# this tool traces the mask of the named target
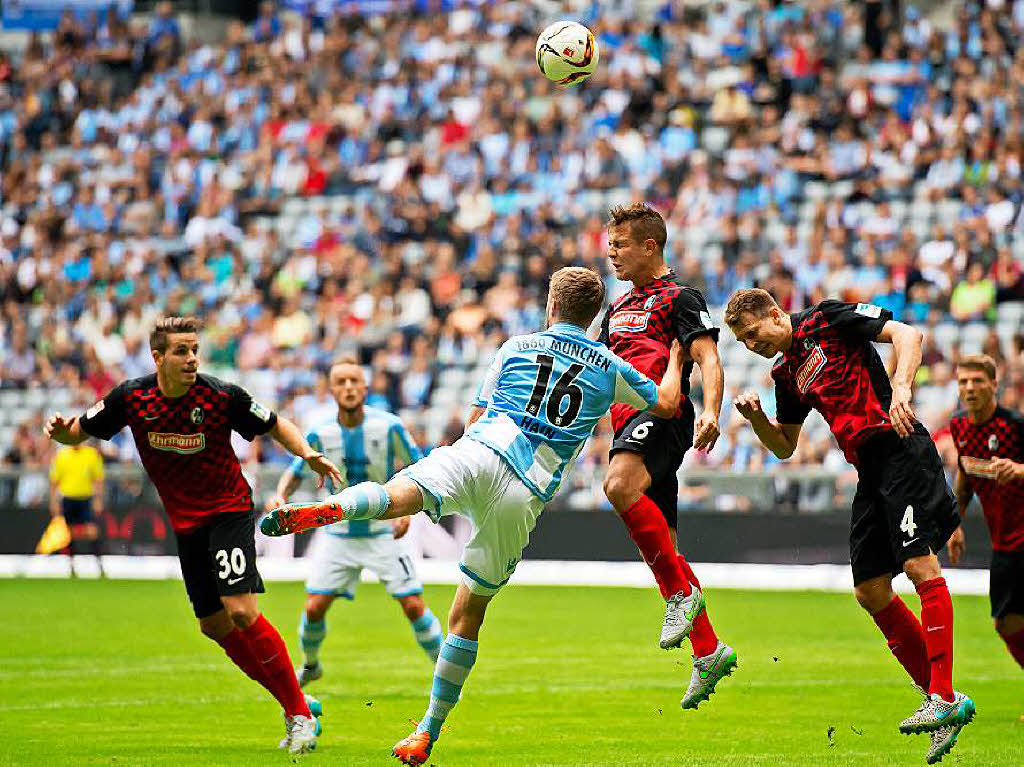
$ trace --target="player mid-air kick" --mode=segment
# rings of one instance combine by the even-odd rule
[[[566,267],[552,275],[547,302],[547,331],[510,338],[500,349],[485,378],[470,413],[465,434],[455,445],[436,449],[383,486],[371,481],[352,486],[320,503],[285,506],[270,513],[260,525],[265,534],[282,535],[346,520],[393,519],[425,511],[433,519],[457,512],[470,518],[474,527],[459,564],[463,575],[449,614],[449,630],[437,661],[429,705],[415,732],[394,746],[393,754],[409,765],[425,763],[476,659],[479,633],[488,603],[512,575],[539,514],[554,495],[594,428],[613,403],[623,403],[667,417],[678,411],[683,354],[678,343],[673,344],[667,369],[659,386],[600,344],[584,334],[603,304],[604,286],[599,274],[585,268]],[[693,622],[670,611],[666,618],[685,639]],[[682,613],[688,605],[674,602],[673,608]]]
[[[960,524],[938,452],[927,431],[913,413],[911,385],[921,361],[921,332],[892,318],[892,313],[878,306],[826,300],[792,316],[784,312],[765,289],[737,290],[726,307],[725,321],[747,349],[770,360],[780,354],[773,367],[777,411],[774,423],[764,412],[757,393],[741,393],[735,404],[761,442],[779,458],[788,459],[795,450],[803,422],[812,408],[820,412],[859,477],[852,512],[850,546],[855,595],[889,642],[888,646],[925,697],[919,709],[898,725],[903,734],[930,732],[926,761],[936,763],[952,748],[961,729],[975,716],[973,699],[953,689],[953,604],[936,555]],[[893,591],[891,581],[903,571],[913,584],[922,602],[920,621]],[[893,344],[896,363],[892,383],[872,342]]]

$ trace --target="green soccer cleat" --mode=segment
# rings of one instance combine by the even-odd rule
[[[736,651],[725,643],[719,640],[716,650],[710,654],[699,658],[694,655],[693,664],[693,671],[689,685],[680,703],[682,709],[697,709],[700,702],[707,700],[714,693],[717,683],[727,676],[731,675],[738,664]]]
[[[915,734],[934,731],[944,727],[957,725],[961,728],[973,719],[976,712],[975,705],[972,699],[962,693],[954,692],[954,700],[950,702],[946,701],[936,694],[932,694],[915,713],[901,722],[899,726],[899,731],[905,734]]]
[[[679,647],[684,639],[689,636],[693,626],[693,622],[706,604],[701,589],[694,587],[689,595],[684,595],[682,591],[675,593],[667,602],[660,642],[661,649],[670,649]]]

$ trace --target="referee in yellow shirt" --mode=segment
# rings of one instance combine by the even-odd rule
[[[104,473],[101,455],[96,448],[84,445],[64,446],[56,452],[50,470],[51,495],[50,510],[52,518],[63,514],[71,534],[71,542],[68,548],[71,564],[71,574],[75,576],[73,555],[77,553],[92,553],[96,558],[102,578],[104,574],[100,552],[97,516],[103,512],[103,489]]]

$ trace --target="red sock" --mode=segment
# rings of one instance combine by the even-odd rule
[[[288,716],[303,715],[309,717],[311,714],[295,675],[286,646],[277,630],[260,614],[250,626],[242,631],[262,669],[265,676],[270,683],[268,687],[275,696]]]
[[[662,595],[666,600],[679,591],[690,594],[691,590],[689,583],[679,565],[666,520],[657,505],[644,494],[636,502],[620,515],[635,543],[654,576]]]
[[[706,606],[694,621],[690,636],[691,645],[695,656],[702,657],[712,653],[717,649],[718,638],[710,622]],[[683,555],[678,553],[677,558],[679,565],[691,586],[699,588],[700,584],[695,574]]]
[[[1013,657],[1023,669],[1024,667],[1024,629],[1011,635],[1003,637],[1009,651]]]
[[[243,633],[238,628],[234,628],[229,634],[218,641],[218,643],[233,662],[252,679],[270,690],[268,682],[263,673],[263,669]]]
[[[953,608],[951,598],[944,578],[938,577],[922,583],[916,587],[922,603],[921,623],[924,629],[926,645],[930,662],[930,693],[937,694],[947,701],[953,701],[952,675],[953,657]]]
[[[930,679],[930,664],[924,629],[916,617],[899,596],[894,596],[891,602],[884,608],[872,616],[876,624],[887,639],[889,649],[919,687],[928,692]]]

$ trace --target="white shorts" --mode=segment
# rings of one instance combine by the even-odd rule
[[[310,547],[310,568],[306,586],[307,592],[311,594],[329,594],[354,600],[362,569],[367,569],[376,574],[390,595],[396,598],[422,593],[422,586],[412,561],[399,541],[388,535],[361,537],[349,537],[333,534],[325,530],[318,530]]]
[[[469,438],[462,438],[453,445],[434,449],[423,459],[399,473],[416,483],[423,491],[425,512],[435,520],[448,514],[461,514],[472,522],[472,534],[464,550],[460,564],[465,583],[472,592],[481,595],[494,595],[511,577],[544,505],[497,454],[484,445]]]

